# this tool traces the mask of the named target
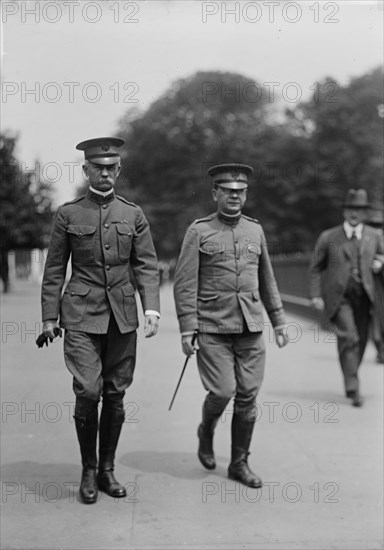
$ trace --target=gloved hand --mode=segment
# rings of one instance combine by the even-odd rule
[[[48,320],[43,322],[43,334],[52,342],[56,336],[60,335],[61,337],[61,332],[62,332],[57,321],[53,320]]]
[[[57,336],[62,337],[62,330],[57,322],[58,321],[48,320],[43,323],[43,331],[38,337],[36,341],[37,346],[40,348],[44,346],[44,343],[47,347],[49,341],[52,342]]]

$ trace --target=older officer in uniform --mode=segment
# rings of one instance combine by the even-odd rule
[[[382,271],[384,259],[383,239],[379,232],[363,223],[369,203],[365,189],[349,189],[343,209],[344,224],[322,232],[315,247],[310,268],[310,295],[313,307],[319,310],[325,309],[326,316],[335,325],[339,358],[345,386],[346,396],[352,400],[352,406],[361,407],[363,403],[359,387],[358,370],[362,360],[367,343],[371,304],[374,300],[374,281],[373,274]]]
[[[242,210],[246,201],[248,178],[254,171],[250,166],[239,164],[212,166],[207,172],[213,179],[212,196],[217,205],[217,212],[205,218],[196,220],[188,229],[183,243],[175,274],[174,293],[182,340],[184,354],[189,355],[194,352],[192,341],[194,331],[199,330],[197,360],[201,381],[208,393],[203,406],[201,423],[198,429],[199,446],[198,455],[201,462],[208,469],[215,469],[213,446],[214,429],[229,400],[234,396],[234,412],[232,420],[232,456],[228,471],[228,477],[254,488],[262,487],[262,480],[250,470],[247,459],[256,417],[256,398],[263,379],[265,360],[265,350],[262,332],[263,328],[262,303],[265,307],[275,331],[277,345],[282,348],[287,342],[284,312],[268,254],[264,233],[258,221],[243,215]]]
[[[114,457],[124,418],[123,396],[132,382],[135,365],[138,320],[134,288],[130,279],[130,269],[134,276],[145,314],[145,336],[150,337],[157,333],[159,314],[159,286],[157,260],[148,223],[140,207],[114,194],[114,186],[121,169],[119,149],[125,141],[118,138],[95,138],[78,144],[76,148],[85,152],[84,173],[89,182],[89,189],[85,195],[59,207],[52,232],[42,285],[43,332],[52,339],[59,324],[65,329],[64,348],[65,362],[73,377],[73,387],[76,398],[74,419],[80,447],[83,470],[79,493],[86,504],[96,502],[98,488],[114,497],[125,497],[126,490],[114,477]],[[62,295],[67,265],[71,255],[72,276]],[[96,443],[99,430],[99,462],[96,476],[97,461]],[[103,401],[99,424],[98,415],[98,403],[102,395]]]

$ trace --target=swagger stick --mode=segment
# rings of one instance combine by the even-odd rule
[[[170,404],[168,411],[170,411],[172,407],[174,401],[179,387],[185,371],[186,367],[191,356],[190,355],[186,357],[182,371],[177,385]],[[194,345],[197,337],[198,332],[199,331],[195,330],[192,340],[191,344]]]

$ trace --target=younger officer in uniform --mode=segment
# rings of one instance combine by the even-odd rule
[[[203,406],[202,421],[198,429],[199,446],[198,455],[201,462],[208,469],[214,469],[213,435],[215,427],[230,399],[234,396],[234,412],[232,422],[232,457],[228,472],[229,477],[251,487],[257,488],[262,486],[262,480],[250,470],[247,461],[256,415],[256,398],[263,379],[265,359],[265,350],[262,332],[263,328],[262,301],[274,328],[278,346],[282,347],[288,342],[284,330],[285,319],[281,301],[268,254],[264,233],[258,221],[243,215],[242,210],[246,201],[248,176],[254,171],[250,166],[239,164],[227,164],[210,168],[207,173],[213,177],[213,199],[217,205],[217,212],[205,218],[197,220],[187,230],[176,269],[174,288],[174,293],[182,340],[184,354],[189,355],[194,352],[192,341],[194,331],[199,330],[197,360],[201,381],[208,393]]]
[[[114,194],[114,186],[121,169],[119,149],[125,141],[118,138],[95,138],[78,144],[76,148],[85,152],[84,173],[90,184],[86,195],[59,207],[52,232],[42,285],[43,332],[51,339],[58,324],[65,329],[64,348],[65,363],[73,376],[73,387],[76,397],[74,418],[81,452],[83,471],[79,493],[86,504],[97,501],[97,487],[114,497],[125,497],[125,488],[117,482],[113,474],[115,453],[124,418],[123,396],[132,382],[135,365],[138,322],[134,288],[130,279],[130,268],[134,275],[145,315],[145,337],[155,336],[158,328],[159,308],[159,285],[157,261],[148,223],[141,208]],[[62,294],[68,260],[71,256],[72,277]],[[97,478],[96,473],[97,464],[96,442],[99,431],[99,461]],[[103,403],[99,424],[97,405],[102,395]]]

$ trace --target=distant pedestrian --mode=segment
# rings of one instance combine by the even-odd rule
[[[364,189],[349,189],[343,209],[344,224],[322,232],[315,247],[310,268],[310,295],[313,307],[319,310],[325,309],[326,316],[335,325],[339,358],[345,386],[346,396],[352,400],[352,406],[361,407],[363,402],[360,392],[358,371],[366,348],[372,304],[375,298],[374,273],[382,272],[384,260],[384,249],[383,238],[377,230],[363,224],[368,206],[367,194]]]
[[[187,230],[176,269],[174,285],[174,293],[182,340],[183,351],[188,356],[195,352],[192,343],[194,331],[198,331],[197,362],[201,379],[207,393],[202,412],[202,421],[198,429],[199,448],[198,455],[201,462],[207,469],[214,469],[216,464],[213,448],[213,438],[215,426],[231,398],[234,397],[234,413],[232,419],[232,453],[228,473],[229,478],[239,481],[249,487],[257,488],[262,486],[262,480],[248,467],[248,457],[256,416],[256,398],[263,380],[265,361],[265,347],[263,337],[263,303],[274,328],[277,345],[282,348],[288,341],[284,328],[285,320],[283,308],[268,253],[264,232],[258,220],[242,215],[242,210],[246,201],[248,178],[253,171],[251,167],[239,163],[211,167],[207,172],[213,179],[212,195],[217,207],[217,212],[196,221]]]
[[[374,275],[375,289],[375,296],[373,304],[372,327],[372,338],[377,350],[376,362],[380,364],[384,364],[384,269]],[[376,209],[372,209],[366,223],[372,227],[375,227],[383,236],[384,220],[384,215],[383,210]]]
[[[73,376],[73,388],[76,398],[74,419],[81,453],[83,469],[80,487],[81,499],[86,503],[96,503],[99,488],[112,497],[124,497],[127,491],[114,477],[114,458],[125,414],[123,403],[125,391],[132,382],[135,366],[138,319],[132,275],[139,292],[145,315],[145,337],[155,336],[158,328],[159,308],[159,286],[157,260],[148,223],[140,207],[115,194],[114,186],[121,169],[119,149],[125,141],[118,138],[96,138],[78,144],[76,148],[85,152],[84,174],[90,185],[85,195],[59,207],[52,232],[42,285],[43,333],[52,339],[59,324],[65,329],[64,354],[67,367]],[[67,266],[70,256],[72,272],[71,278],[62,295]],[[98,405],[101,395],[103,402],[99,424]],[[99,460],[97,465],[96,441],[99,433]]]

